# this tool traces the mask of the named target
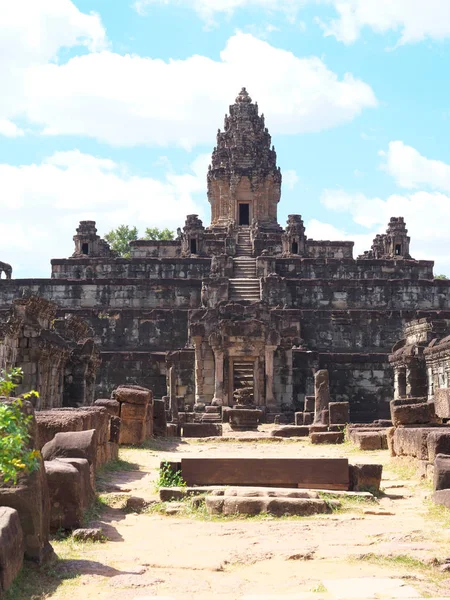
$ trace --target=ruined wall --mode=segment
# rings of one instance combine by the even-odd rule
[[[153,249],[157,258],[152,258],[150,253],[141,258],[136,250],[131,259],[117,258],[95,258],[55,259],[51,260],[52,270],[52,278],[57,279],[125,279],[129,278],[136,279],[200,279],[209,273],[211,260],[207,258],[192,258],[187,259],[167,257],[165,252],[158,253],[160,249]]]
[[[294,378],[293,397],[295,406],[302,409],[305,395],[313,395],[313,374],[315,370],[324,369],[329,370],[330,392],[333,402],[350,402],[350,418],[352,422],[370,422],[377,418],[390,418],[389,400],[392,398],[393,390],[392,372],[385,354],[319,353],[293,350],[293,366]]]

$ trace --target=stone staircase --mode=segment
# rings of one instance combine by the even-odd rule
[[[236,256],[233,260],[234,272],[234,276],[229,282],[229,300],[239,302],[256,302],[260,301],[261,294],[260,289],[260,281],[256,276],[256,259],[252,257],[252,247],[250,239],[250,231],[248,227],[240,227],[238,234],[238,241],[236,249]]]
[[[240,226],[238,232],[238,237],[236,251],[236,257],[252,257],[253,250],[250,238],[250,228],[246,227]]]
[[[260,279],[229,279],[229,300],[236,302],[259,302],[261,294],[260,289]]]
[[[247,361],[237,362],[235,361],[233,365],[233,387],[235,390],[247,387],[253,387],[254,369],[253,362]]]

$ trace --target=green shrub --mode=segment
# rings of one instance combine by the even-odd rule
[[[30,426],[33,416],[24,414],[22,410],[23,403],[21,399],[15,399],[8,403],[0,403],[0,479],[6,482],[11,481],[16,485],[19,474],[31,473],[39,468],[40,460],[40,452],[29,448],[30,436]],[[17,368],[2,371],[0,378],[0,396],[8,397],[21,382],[23,374],[22,369]],[[38,393],[33,391],[23,395],[25,399],[33,396],[38,398]]]
[[[159,470],[158,479],[156,480],[155,487],[158,489],[162,487],[182,487],[186,486],[186,482],[183,480],[182,475],[180,470],[174,471],[171,466],[169,462],[163,462]]]

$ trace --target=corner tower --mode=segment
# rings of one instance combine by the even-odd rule
[[[217,131],[217,145],[214,149],[207,177],[208,189],[208,199],[211,204],[211,226],[249,225],[254,221],[258,224],[277,224],[277,207],[281,193],[281,173],[276,164],[276,154],[271,142],[271,137],[265,125],[264,115],[258,115],[258,105],[252,101],[245,88],[242,88],[224,121],[224,131]]]

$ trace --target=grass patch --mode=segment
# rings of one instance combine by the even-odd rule
[[[176,470],[176,471],[172,468],[171,464],[167,462],[163,462],[160,467],[158,471],[158,477],[155,483],[155,487],[157,491],[162,487],[185,487],[186,483],[182,476],[181,470]]]
[[[328,503],[327,501],[336,500],[340,502],[339,508],[330,502],[329,501],[329,506],[333,513],[354,512],[362,512],[363,510],[378,504],[377,497],[367,497],[355,495],[340,495],[327,492],[319,492],[319,497]]]
[[[314,593],[327,593],[328,590],[327,589],[324,585],[323,583],[319,583],[316,587],[311,590]]]
[[[119,472],[138,471],[140,470],[140,464],[121,459],[117,459],[112,461],[108,462],[103,465],[98,469],[97,474],[106,474]]]
[[[418,471],[417,466],[414,459],[407,457],[394,457],[396,458],[391,458],[389,462],[386,466],[387,470],[391,472],[401,479],[406,480],[418,480]]]
[[[450,528],[450,509],[444,506],[436,504],[430,499],[426,499],[425,504],[426,510],[425,517],[438,523],[444,528],[446,529]]]
[[[102,497],[103,496],[96,496],[95,500],[91,505],[85,512],[83,518],[83,527],[88,527],[91,522],[100,519],[103,512],[107,506]]]

